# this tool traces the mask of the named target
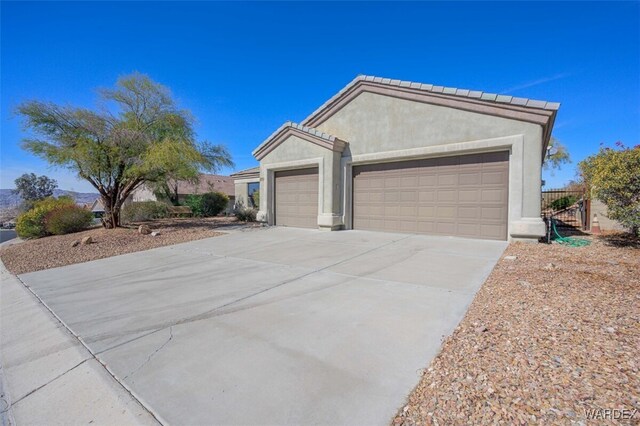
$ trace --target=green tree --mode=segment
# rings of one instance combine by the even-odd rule
[[[25,204],[30,207],[36,201],[52,196],[54,191],[58,186],[56,180],[50,178],[46,176],[37,176],[33,173],[26,173],[14,180],[16,189],[12,191],[20,196]]]
[[[560,169],[563,164],[566,164],[571,162],[570,156],[567,148],[555,137],[551,137],[548,147],[547,152],[545,159],[544,165],[544,169],[554,171],[552,170]]]
[[[607,207],[609,217],[620,222],[637,235],[640,228],[640,145],[631,148],[624,146],[621,142],[617,142],[615,148],[602,147],[598,153],[587,158],[578,164],[581,175],[591,192],[592,196],[602,201]]]
[[[191,113],[177,107],[168,89],[144,75],[136,73],[119,79],[114,88],[100,90],[101,108],[95,111],[83,108],[70,107],[39,101],[30,101],[19,105],[17,112],[24,118],[25,128],[33,131],[38,137],[23,140],[23,148],[57,166],[67,167],[94,186],[100,194],[105,210],[103,225],[107,228],[114,228],[120,225],[120,209],[131,192],[143,184],[166,181],[168,177],[187,177],[197,175],[201,169],[211,168],[213,164],[230,163],[229,153],[224,148],[196,140]],[[219,152],[224,160],[210,156],[211,152]]]
[[[200,179],[200,172],[190,167],[177,167],[173,170],[168,170],[165,174],[163,178],[151,183],[151,187],[155,194],[162,198],[169,200],[174,205],[178,205],[179,201],[178,186],[180,181],[186,181],[198,186]],[[226,147],[222,145],[212,145],[208,144],[202,147],[202,155],[200,169],[213,173],[219,172],[222,167],[234,167],[231,156]]]

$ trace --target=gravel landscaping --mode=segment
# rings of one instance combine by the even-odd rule
[[[589,410],[607,409],[628,410],[627,417],[637,411],[633,418],[622,418],[623,412],[610,412],[620,417],[614,424],[640,424],[640,257],[639,242],[612,236],[597,239],[588,247],[574,248],[557,245],[515,243],[510,245],[476,297],[464,319],[451,336],[445,340],[439,354],[423,373],[423,377],[393,421],[395,425],[431,424],[437,425],[468,424],[589,424],[588,413],[604,416],[606,412]],[[595,423],[603,423],[603,417],[596,417]]]
[[[26,241],[0,248],[0,257],[8,270],[14,274],[20,274],[78,263],[185,242],[195,240],[223,235],[225,227],[243,226],[232,217],[218,217],[214,218],[197,218],[163,219],[145,223],[154,231],[160,232],[156,236],[140,234],[136,226],[125,227],[112,230],[97,228],[81,232]],[[91,237],[92,242],[88,244],[78,244],[86,237]],[[250,228],[259,224],[245,224]]]

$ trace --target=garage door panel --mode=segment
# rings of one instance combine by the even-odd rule
[[[275,224],[282,226],[313,228],[317,227],[318,203],[318,168],[303,169],[284,171],[275,173]]]
[[[353,166],[353,224],[355,229],[362,229],[447,235],[455,235],[479,238],[506,239],[508,183],[508,152],[487,153],[402,162]]]

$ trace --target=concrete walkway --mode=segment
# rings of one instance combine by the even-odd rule
[[[0,261],[0,338],[2,343],[0,349],[0,425],[18,424],[50,425],[59,424],[158,424],[146,409],[120,385],[92,355],[16,277],[8,273]]]
[[[457,326],[474,295],[505,248],[506,242],[487,241],[353,231],[325,233],[318,231],[287,228],[274,228],[240,233],[24,275],[20,277],[90,349],[92,354],[163,424],[387,424],[418,380],[420,369],[426,367],[441,345],[441,339]],[[22,395],[64,373],[94,366],[93,374],[112,384],[113,393],[121,392],[130,417],[116,423],[153,420],[126,397],[129,393],[68,335],[69,343],[57,345],[72,354],[58,357],[65,362],[57,370],[24,375],[6,374],[13,395]],[[39,409],[62,405],[49,400],[44,392],[44,386]],[[45,340],[43,329],[36,327],[39,338]],[[13,345],[23,344],[16,333]],[[64,398],[57,391],[48,398]]]

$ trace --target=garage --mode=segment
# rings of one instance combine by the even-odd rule
[[[280,171],[275,172],[275,225],[282,226],[313,228],[317,228],[318,206],[318,189],[319,185],[318,168],[309,168],[292,170]]]
[[[507,150],[498,152],[362,165],[353,167],[353,229],[441,235],[500,240],[507,240],[509,157]]]
[[[285,122],[252,151],[259,164],[261,204],[256,219],[271,225],[304,226],[333,231],[351,229],[483,239],[537,242],[547,231],[541,216],[540,201],[542,182],[541,175],[558,109],[559,103],[421,83],[368,76],[359,76],[299,123]],[[281,171],[308,168],[313,166],[320,171],[316,174]]]

